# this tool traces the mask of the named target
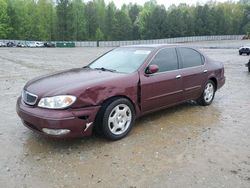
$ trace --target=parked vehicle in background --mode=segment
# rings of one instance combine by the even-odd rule
[[[15,46],[20,47],[27,47],[27,45],[25,43],[21,42],[20,42]]]
[[[44,47],[44,43],[42,42],[35,42],[36,47]]]
[[[55,47],[55,43],[51,42],[45,42],[44,45],[46,47]]]
[[[0,47],[6,47],[7,46],[5,42],[1,42],[0,40]]]
[[[15,47],[17,45],[13,42],[8,42],[7,45],[7,47]]]
[[[27,47],[31,48],[35,48],[36,47],[36,43],[34,42],[28,42],[26,43]]]
[[[126,136],[131,129],[137,117],[168,107],[191,100],[197,100],[198,103],[205,106],[211,104],[214,98],[216,91],[224,85],[225,81],[223,64],[217,61],[212,60],[197,50],[189,47],[174,45],[140,45],[123,47],[112,50],[94,61],[87,66],[36,78],[28,82],[24,87],[22,94],[17,101],[17,113],[21,118],[25,126],[41,134],[59,137],[78,137],[91,135],[93,129],[105,136],[107,139],[116,140],[120,139]]]
[[[245,54],[249,55],[250,53],[250,45],[245,45],[247,46],[240,47],[239,50],[239,55]]]

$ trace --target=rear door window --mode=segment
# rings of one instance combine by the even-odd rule
[[[178,48],[178,50],[180,54],[182,60],[182,64],[183,68],[193,67],[198,66],[200,66],[204,64],[204,58],[200,53],[193,49],[189,48]]]

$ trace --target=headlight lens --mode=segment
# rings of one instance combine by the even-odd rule
[[[68,107],[74,103],[76,99],[76,97],[75,96],[67,95],[62,95],[58,96],[50,97],[45,97],[40,100],[38,106],[43,108],[56,109],[62,109]]]

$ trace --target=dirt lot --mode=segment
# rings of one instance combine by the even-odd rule
[[[31,78],[59,70],[82,66],[89,62],[97,56],[108,50],[107,48],[42,49],[36,49],[0,48],[0,129],[0,187],[84,187],[228,187],[250,187],[250,75],[244,65],[248,60],[248,56],[239,56],[237,49],[202,49],[207,55],[225,63],[226,85],[217,92],[213,104],[205,108],[192,103],[187,103],[146,116],[138,120],[129,135],[124,139],[114,142],[110,142],[96,136],[68,141],[48,139],[34,133],[23,126],[15,111],[15,102],[25,83]]]

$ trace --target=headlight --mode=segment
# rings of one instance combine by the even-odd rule
[[[76,97],[75,96],[67,95],[59,95],[61,96],[48,97],[42,98],[39,102],[38,106],[43,108],[56,109],[62,109],[68,107],[74,103],[76,99]]]

